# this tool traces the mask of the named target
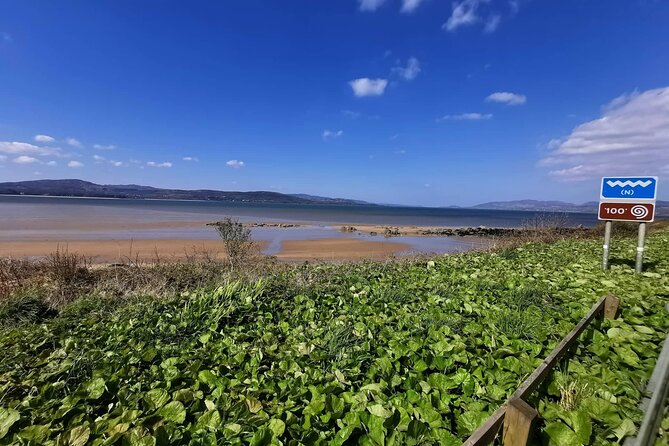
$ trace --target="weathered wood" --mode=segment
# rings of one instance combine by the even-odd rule
[[[502,426],[505,417],[506,405],[503,405],[487,419],[485,423],[478,428],[463,444],[463,446],[480,446],[492,443]]]
[[[605,305],[608,296],[601,298],[560,343],[542,363],[520,386],[514,393],[509,401],[516,399],[524,400],[538,387],[554,365],[566,354],[568,349],[577,342],[578,338],[593,320],[604,313]],[[462,444],[465,446],[479,446],[489,444],[495,439],[504,421],[508,403],[501,407],[482,425]]]
[[[619,306],[620,300],[616,295],[610,294],[605,297],[604,312],[604,319],[615,319]]]
[[[512,396],[512,398],[526,399],[541,383],[553,367],[572,345],[577,342],[578,338],[593,320],[603,312],[606,297],[602,297],[591,309],[586,315],[571,331],[532,374],[525,380]]]
[[[506,411],[504,420],[503,441],[503,446],[527,446],[532,432],[533,425],[538,416],[538,412],[521,399],[516,398],[509,401],[506,406]]]

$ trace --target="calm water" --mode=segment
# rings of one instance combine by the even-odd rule
[[[340,232],[338,224],[377,224],[381,225],[518,227],[539,213],[522,211],[506,211],[467,209],[375,206],[303,205],[256,204],[160,200],[119,200],[76,198],[0,196],[0,240],[71,239],[148,239],[161,238],[216,239],[217,235],[212,229],[204,226],[156,229],[153,224],[172,224],[213,221],[229,216],[245,221],[301,222],[307,225],[299,228],[253,228],[254,239],[270,242],[266,251],[270,255],[279,251],[284,240],[297,240],[348,237],[407,243],[413,252],[450,252],[467,250],[480,245],[479,241],[454,237],[394,237],[390,239]],[[591,226],[597,222],[595,214],[568,213],[569,224]]]

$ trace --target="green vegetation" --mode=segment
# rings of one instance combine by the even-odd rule
[[[215,287],[195,280],[196,287],[165,286],[163,297],[93,292],[52,308],[26,286],[6,300],[0,311],[0,444],[254,444],[365,444],[459,444],[503,402],[601,296],[612,291],[623,299],[620,317],[589,329],[571,356],[531,398],[542,416],[540,441],[560,445],[617,443],[634,432],[643,417],[638,405],[669,326],[664,306],[669,298],[669,232],[660,231],[648,238],[648,272],[634,276],[631,265],[616,259],[633,259],[633,241],[615,241],[611,272],[600,272],[601,241],[572,240],[510,248],[498,253],[469,253],[423,260],[335,265],[306,265],[275,268],[262,279],[229,281]]]

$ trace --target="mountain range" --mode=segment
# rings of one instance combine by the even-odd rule
[[[0,183],[0,195],[27,195],[105,198],[203,200],[229,202],[292,204],[324,204],[382,206],[383,205],[357,200],[317,196],[305,194],[286,194],[268,191],[257,191],[241,192],[237,191],[165,189],[138,185],[101,185],[77,179],[64,179],[60,180],[38,180]],[[532,211],[597,213],[598,203],[594,201],[578,204],[560,201],[516,200],[514,201],[496,201],[479,204],[471,207],[476,209]],[[658,200],[656,204],[656,215],[661,216],[669,216],[669,201]]]
[[[286,194],[269,191],[256,191],[242,192],[234,191],[165,189],[131,184],[127,185],[101,185],[77,179],[65,179],[61,180],[40,180],[0,183],[0,195],[26,195],[80,197],[105,198],[150,199],[206,200],[228,202],[266,203],[289,204],[332,204],[355,205],[373,205],[363,201],[315,196],[303,194]]]

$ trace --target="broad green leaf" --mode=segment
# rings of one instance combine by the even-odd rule
[[[144,394],[144,399],[149,405],[152,410],[156,410],[164,406],[168,402],[170,398],[168,392],[163,389],[153,389]]]
[[[282,420],[275,418],[269,420],[268,424],[268,428],[272,431],[275,436],[279,437],[284,434],[285,428],[285,424]]]
[[[20,419],[20,415],[18,411],[11,409],[0,408],[0,439],[4,438],[7,433],[14,423]]]
[[[256,431],[250,441],[250,446],[264,446],[270,444],[272,440],[272,430],[263,427]]]
[[[619,442],[624,438],[628,436],[633,435],[636,431],[636,427],[633,421],[627,418],[625,418],[619,426],[614,429],[614,433],[616,436]]]
[[[183,404],[179,401],[172,401],[158,410],[157,414],[166,420],[170,421],[176,424],[181,424],[185,421],[186,415],[186,411]]]
[[[220,413],[216,410],[212,410],[207,412],[200,416],[197,422],[197,426],[200,428],[207,428],[215,431],[220,427],[221,423],[221,418]]]
[[[32,441],[38,444],[44,443],[47,438],[48,438],[50,433],[50,429],[48,425],[32,425],[25,428],[18,433],[18,437],[27,440]]]
[[[544,429],[544,432],[549,436],[551,443],[557,446],[582,446],[583,444],[579,439],[576,433],[568,426],[562,422],[558,421],[547,425]]]
[[[393,412],[384,408],[382,405],[378,404],[374,404],[367,407],[367,410],[373,415],[380,417],[384,419],[388,418],[392,416]]]
[[[87,392],[88,398],[95,400],[100,398],[103,394],[105,390],[105,380],[99,377],[93,379],[85,384],[84,387],[85,391]]]
[[[82,446],[86,444],[89,438],[90,434],[90,428],[86,426],[77,426],[70,430],[66,436],[68,446]]]

